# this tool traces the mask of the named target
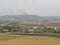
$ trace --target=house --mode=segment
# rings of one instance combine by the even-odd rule
[[[28,32],[29,33],[31,33],[35,31],[33,29],[29,29]]]
[[[0,32],[5,33],[9,31],[10,30],[4,29]]]
[[[33,29],[38,29],[40,27],[38,26],[34,26]]]

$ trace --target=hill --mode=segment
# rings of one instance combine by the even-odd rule
[[[48,16],[44,17],[35,15],[8,15],[4,16],[0,16],[0,20],[21,20],[34,21],[42,21],[55,20],[60,20],[60,16]]]

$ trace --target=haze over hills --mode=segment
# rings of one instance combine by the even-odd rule
[[[8,15],[4,16],[0,16],[0,20],[22,20],[35,21],[41,21],[54,20],[60,20],[60,16],[48,16],[44,17],[35,15]]]

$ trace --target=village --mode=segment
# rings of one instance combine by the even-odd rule
[[[14,32],[27,33],[46,33],[44,32],[49,33],[60,33],[60,27],[56,26],[48,26],[41,24],[32,25],[30,24],[26,25],[28,24],[23,24],[11,23],[12,24],[8,23],[3,23],[5,24],[0,24],[0,33],[1,33]]]

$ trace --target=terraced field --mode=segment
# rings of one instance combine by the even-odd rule
[[[2,39],[2,38],[0,38],[0,45],[60,45],[60,38],[56,38],[56,37],[48,37],[48,36],[21,36],[21,35],[13,35],[12,36],[10,35],[10,36],[7,36],[7,37],[6,36],[2,36],[2,37],[6,37]],[[7,38],[8,40],[5,40]],[[1,37],[1,36],[0,36]],[[4,39],[4,40],[3,40]]]

